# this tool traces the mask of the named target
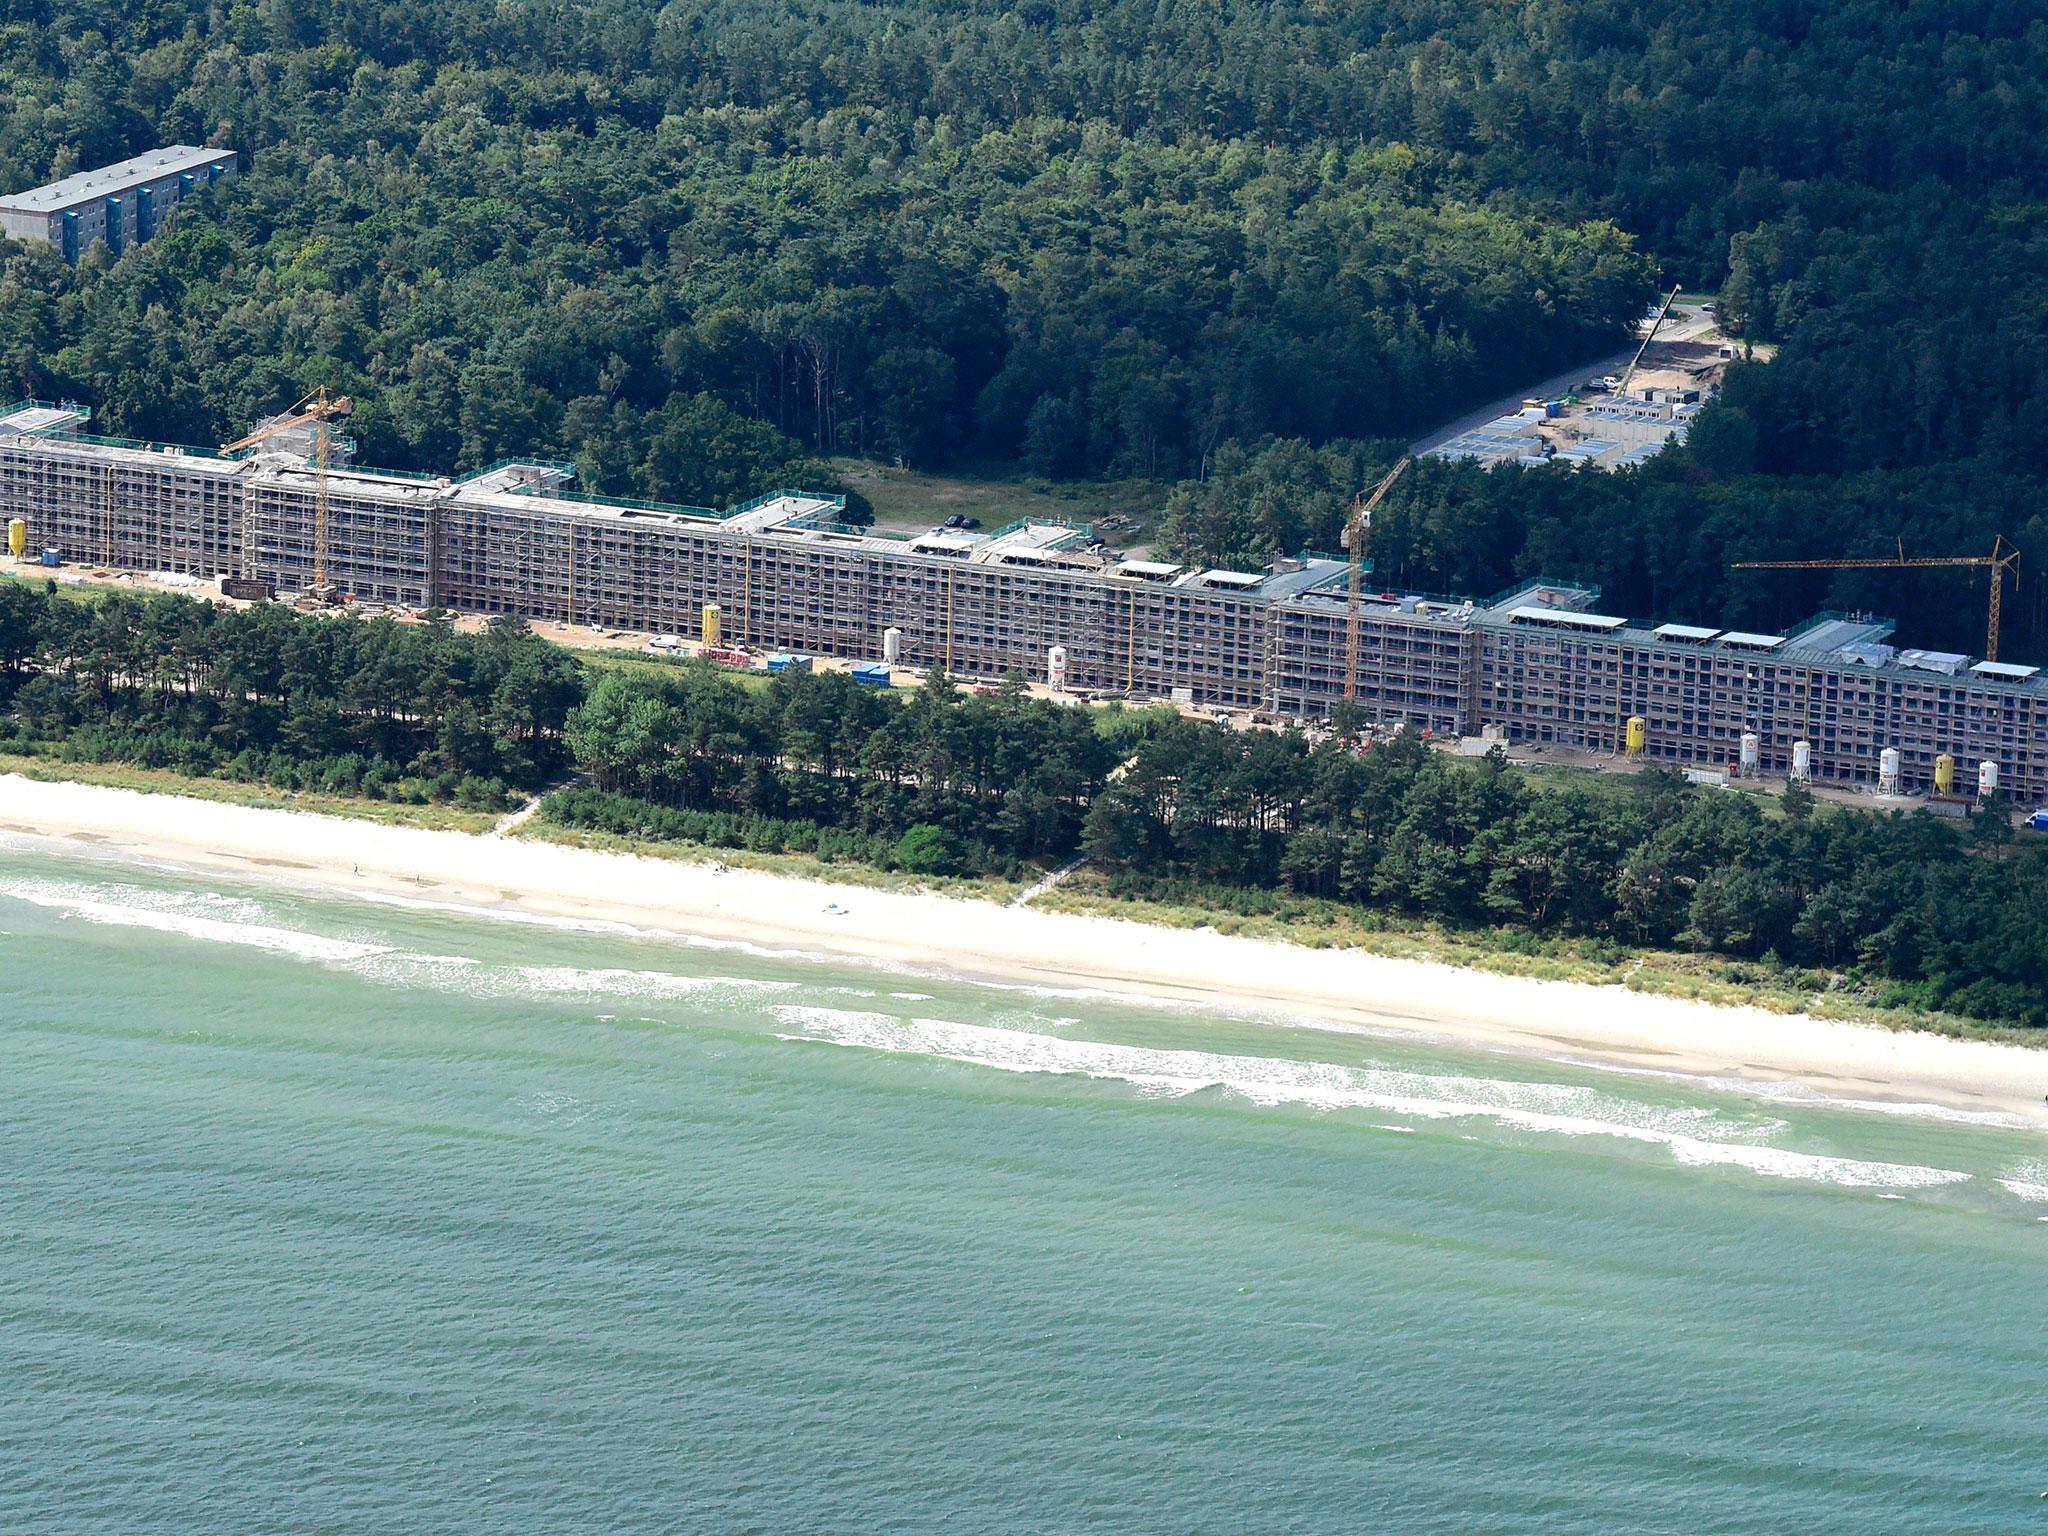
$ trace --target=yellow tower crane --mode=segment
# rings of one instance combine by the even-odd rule
[[[1364,570],[1364,548],[1373,512],[1412,462],[1412,458],[1404,456],[1377,484],[1357,498],[1342,535],[1349,563],[1345,687],[1344,696],[1347,701],[1355,701],[1357,694],[1357,677],[1361,638],[1360,611],[1362,577]]]
[[[1986,660],[1998,660],[2004,575],[2010,569],[2017,590],[2020,550],[2002,535],[1995,536],[1993,549],[1988,556],[1907,557],[1901,537],[1896,557],[1884,558],[1737,562],[1730,568],[1739,570],[1794,569],[1823,570],[1876,570],[1954,568],[1988,568],[1990,573]]]
[[[331,395],[324,385],[247,436],[222,448],[222,452],[230,454],[253,448],[276,437],[311,425],[314,429],[315,452],[313,459],[315,479],[314,538],[312,595],[324,600],[333,593],[327,578],[328,546],[328,475],[331,461],[333,437],[332,421],[349,414],[353,403],[348,397]]]

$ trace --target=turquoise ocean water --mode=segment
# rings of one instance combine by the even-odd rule
[[[1469,1052],[1264,1019],[964,982],[741,948],[495,918],[422,904],[357,903],[53,853],[18,840],[0,858],[0,1532],[66,1532],[1943,1532],[2048,1531],[2048,1142],[2019,1128]]]

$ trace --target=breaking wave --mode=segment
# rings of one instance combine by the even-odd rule
[[[2048,1160],[2028,1160],[2006,1168],[1998,1180],[2001,1186],[2017,1197],[2030,1203],[2048,1203]]]
[[[117,883],[93,884],[33,879],[0,882],[0,897],[9,897],[91,923],[154,930],[202,942],[235,945],[336,967],[371,983],[480,997],[546,997],[674,999],[706,994],[790,990],[796,983],[726,976],[699,976],[626,968],[488,964],[472,957],[419,953],[387,943],[322,934],[279,924],[275,914],[257,900],[196,891],[164,891]]]
[[[74,885],[63,882],[27,880],[0,884],[1,895],[98,924],[143,928],[210,942],[231,944],[310,960],[345,963],[365,960],[389,951],[387,946],[333,937],[273,925],[260,903],[208,893],[154,892],[139,887]]]
[[[1207,1090],[1222,1090],[1259,1105],[1372,1110],[1431,1120],[1483,1118],[1529,1131],[1574,1136],[1597,1135],[1662,1146],[1683,1166],[1739,1166],[1759,1175],[1875,1190],[1924,1188],[1967,1181],[1966,1171],[1804,1153],[1767,1144],[1765,1138],[1785,1128],[1779,1121],[1737,1122],[1706,1108],[1672,1108],[1633,1102],[1578,1085],[1487,1078],[1077,1040],[972,1024],[810,1006],[780,1005],[774,1011],[795,1039],[945,1059],[1003,1071],[1078,1075],[1121,1081],[1147,1097],[1182,1097]]]

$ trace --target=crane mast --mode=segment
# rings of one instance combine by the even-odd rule
[[[1360,610],[1365,538],[1373,512],[1412,462],[1412,458],[1404,456],[1370,491],[1359,495],[1342,536],[1348,555],[1348,586],[1346,664],[1344,698],[1355,702],[1361,635]]]
[[[1664,322],[1680,290],[1680,286],[1675,285],[1660,307],[1649,329],[1619,380],[1614,392],[1618,396],[1625,395],[1645,353]]]
[[[324,601],[333,596],[327,573],[329,542],[328,482],[333,450],[333,421],[349,413],[353,403],[348,397],[332,395],[324,385],[296,403],[293,407],[236,442],[224,445],[221,452],[232,454],[255,448],[272,439],[311,425],[314,431],[313,578],[310,589],[312,595]],[[245,521],[244,576],[254,577],[254,547]]]

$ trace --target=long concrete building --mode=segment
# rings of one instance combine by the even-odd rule
[[[451,478],[346,467],[328,473],[329,582],[358,600],[683,633],[715,602],[726,637],[745,646],[875,658],[895,629],[902,662],[967,677],[1042,676],[1052,646],[1065,648],[1067,686],[1100,696],[1168,697],[1280,718],[1321,718],[1344,698],[1348,642],[1345,564],[1309,556],[1244,573],[1122,558],[1067,524],[1026,520],[985,534],[942,530],[906,537],[844,526],[841,500],[783,490],[723,511],[576,494],[569,465],[516,461]],[[1539,578],[1482,601],[1417,594],[1369,593],[1361,608],[1357,698],[1370,717],[1435,732],[1619,753],[1628,747],[1629,721],[1640,720],[1645,755],[1675,765],[1728,766],[1753,735],[1758,771],[1844,784],[1874,784],[1886,749],[1896,750],[1902,790],[1929,790],[1942,754],[1956,759],[1967,784],[1988,761],[2005,789],[2025,799],[2048,798],[2048,679],[2036,668],[1894,647],[1886,622],[1825,614],[1784,633],[1760,634],[1681,624],[1641,625],[1596,612],[1596,588]],[[274,451],[229,458],[208,450],[90,436],[81,407],[24,402],[0,411],[0,518],[23,520],[31,544],[71,563],[250,580],[289,593],[312,585],[318,477],[303,456]]]
[[[75,174],[37,188],[0,196],[0,234],[12,239],[44,242],[57,246],[66,261],[74,264],[94,242],[103,243],[115,254],[155,237],[183,197],[236,173],[236,151],[179,145],[156,150],[114,165]]]

